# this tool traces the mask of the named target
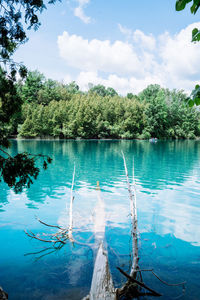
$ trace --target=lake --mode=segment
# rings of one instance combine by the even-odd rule
[[[37,221],[36,216],[47,223],[62,226],[68,226],[69,214],[70,193],[74,164],[76,165],[73,212],[74,237],[83,243],[93,234],[94,213],[97,197],[96,185],[98,180],[101,188],[101,196],[105,204],[106,226],[105,233],[108,250],[109,263],[115,286],[120,288],[126,280],[116,267],[121,267],[124,271],[129,272],[131,264],[131,230],[130,207],[122,155],[120,151],[124,152],[130,177],[133,171],[133,157],[137,194],[138,223],[139,237],[139,264],[141,269],[152,269],[163,280],[170,283],[186,281],[185,288],[166,286],[149,272],[143,272],[144,283],[164,295],[159,299],[200,299],[200,286],[199,282],[200,264],[200,141],[159,141],[155,144],[148,141],[130,141],[126,140],[98,141],[50,141],[20,140],[12,142],[11,154],[24,151],[30,152],[34,154],[42,153],[51,156],[53,160],[47,171],[42,170],[38,178],[31,188],[17,195],[4,184],[0,182],[0,285],[9,295],[9,300],[41,300],[80,299],[89,293],[92,277],[94,260],[92,247],[89,247],[68,243],[59,250],[53,252],[49,244],[30,238],[25,234],[24,230],[30,230],[35,233],[48,233],[54,230],[41,224]]]

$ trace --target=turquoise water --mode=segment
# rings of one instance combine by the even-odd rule
[[[93,214],[97,201],[96,188],[96,181],[100,182],[102,197],[105,201],[106,219],[106,239],[108,246],[109,263],[116,288],[122,286],[125,280],[115,267],[119,266],[128,273],[130,266],[131,242],[130,209],[121,149],[125,154],[129,173],[131,176],[134,156],[135,174],[137,189],[140,269],[152,269],[164,280],[170,283],[186,281],[185,288],[165,286],[150,273],[144,273],[143,278],[146,284],[162,294],[161,299],[200,299],[200,286],[199,282],[200,262],[200,141],[179,141],[151,143],[147,141],[12,141],[11,154],[23,151],[27,151],[35,154],[40,153],[49,155],[54,159],[47,171],[42,171],[37,180],[31,188],[16,196],[4,183],[0,183],[0,284],[9,295],[9,299],[13,300],[26,299],[58,300],[63,299],[80,299],[88,294],[92,277],[94,260],[92,247],[85,247],[68,243],[61,250],[52,252],[48,244],[28,238],[23,229],[29,229],[35,233],[52,231],[38,222],[35,215],[47,223],[67,226],[69,219],[68,215],[69,211],[70,191],[74,161],[76,165],[75,188],[75,197],[73,209],[74,235],[77,240],[84,242],[90,237],[93,231]]]

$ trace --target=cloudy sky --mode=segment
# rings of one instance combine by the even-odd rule
[[[62,2],[48,8],[41,16],[42,25],[38,31],[29,33],[29,39],[28,43],[20,47],[15,55],[15,60],[24,62],[32,70],[37,69],[48,77],[68,83],[75,80],[83,91],[88,89],[88,83],[101,84],[115,88],[120,94],[125,95],[128,91],[137,94],[149,84],[156,83],[169,88],[183,89],[189,93],[200,80],[200,70],[199,66],[200,56],[200,43],[195,44],[191,43],[191,32],[194,27],[200,27],[199,17],[191,15],[189,8],[181,12],[175,12],[175,0],[162,1],[158,0],[145,0],[141,1],[131,0],[62,0]]]

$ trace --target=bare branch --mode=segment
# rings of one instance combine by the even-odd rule
[[[153,270],[151,270],[152,274],[159,280],[164,284],[170,286],[179,286],[183,285],[183,287],[186,283],[186,281],[179,283],[174,284],[170,284],[165,281],[163,281],[163,280],[159,278],[159,276],[154,273]]]
[[[5,151],[1,148],[0,147],[0,151],[1,151],[5,154],[10,157],[12,157],[9,153]]]
[[[135,279],[122,270],[121,268],[117,267],[118,270],[126,277],[132,282],[146,289],[151,292],[154,296],[162,296],[161,294],[150,288],[143,283]]]
[[[24,230],[26,234],[30,237],[38,240],[44,242],[53,243],[57,243],[61,241],[52,240],[50,240],[42,239],[40,238],[30,231],[31,234],[30,234],[25,230]]]
[[[49,227],[57,228],[61,230],[65,230],[64,229],[56,225],[50,225],[42,221],[37,217],[35,218],[42,224]]]

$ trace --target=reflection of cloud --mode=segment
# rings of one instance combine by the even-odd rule
[[[188,242],[195,246],[200,246],[200,207],[196,205],[198,201],[200,193],[195,194],[194,191],[199,189],[198,182],[195,187],[195,181],[198,180],[199,175],[196,175],[191,177],[180,187],[173,186],[173,190],[169,185],[168,189],[158,191],[153,197],[147,194],[141,198],[140,194],[140,199],[142,203],[139,203],[139,208],[141,212],[145,214],[148,212],[148,214],[146,217],[146,222],[156,227],[156,231],[162,235],[169,234],[173,234],[177,238]]]
[[[37,150],[38,141],[18,141],[18,150],[36,153],[40,151],[45,154],[53,153],[54,165],[38,177],[38,179],[30,189],[20,195],[16,195],[11,191],[6,191],[6,199],[5,212],[1,213],[1,222],[15,220],[28,224],[33,220],[35,214],[47,223],[55,224],[59,215],[58,223],[66,227],[69,223],[68,214],[69,207],[65,211],[65,203],[70,201],[71,172],[73,172],[73,162],[76,161],[77,169],[75,188],[75,197],[73,211],[74,228],[83,232],[94,232],[94,209],[97,203],[96,180],[100,181],[102,196],[105,202],[105,217],[108,226],[124,228],[130,225],[129,213],[130,213],[129,201],[122,160],[118,149],[123,149],[127,159],[127,163],[131,176],[132,162],[133,155],[135,162],[135,175],[137,179],[138,216],[139,232],[155,230],[159,234],[172,233],[178,238],[199,246],[200,236],[198,229],[200,212],[199,205],[199,189],[200,181],[198,163],[199,149],[200,143],[192,141],[183,141],[165,143],[161,142],[153,145],[146,141],[88,142],[84,141],[76,142],[39,142],[42,150]],[[30,200],[38,207],[38,211],[26,208],[26,203],[31,203]],[[36,222],[34,226],[42,226]]]
[[[194,245],[200,246],[200,232],[199,228],[200,224],[200,208],[190,205],[190,203],[179,203],[175,202],[178,197],[182,198],[184,197],[182,193],[178,194],[174,192],[175,193],[169,193],[165,201],[163,206],[160,211],[160,215],[165,217],[162,223],[162,234],[170,233],[174,234],[178,238],[183,240],[189,242]]]
[[[159,234],[163,235],[168,234],[172,234],[177,238],[198,246],[200,245],[200,231],[198,231],[200,224],[199,218],[200,214],[200,207],[197,206],[199,195],[199,191],[198,172],[194,173],[181,185],[176,186],[174,181],[173,186],[168,186],[163,190],[157,190],[155,192],[149,188],[144,189],[138,179],[137,181],[137,193],[139,224],[139,231],[142,232],[155,230]],[[105,204],[98,206],[97,190],[91,188],[82,182],[82,186],[75,195],[73,213],[74,229],[78,228],[81,231],[88,231],[93,232],[101,231],[102,223],[104,227],[103,216],[105,217],[107,223],[114,227],[118,227],[122,228],[130,226],[130,211],[129,200],[125,178],[126,177],[122,177],[122,181],[110,185],[102,186],[101,194]],[[67,211],[61,215],[58,221],[60,225],[67,224],[68,220]]]
[[[111,222],[112,226],[116,226],[123,227],[128,221],[129,209],[129,205],[128,192],[124,190],[124,184],[126,188],[126,183],[117,183],[116,181],[115,185],[119,184],[119,188],[115,187],[102,186],[101,197],[103,201],[99,201],[98,193],[95,189],[87,188],[87,184],[85,182],[85,187],[81,187],[79,190],[75,192],[75,197],[73,205],[73,225],[74,229],[94,232],[95,233],[104,231],[105,222]],[[67,203],[67,209],[62,212],[58,219],[58,225],[68,227],[69,223],[69,209],[70,195],[69,191],[66,195]],[[104,187],[107,190],[104,193]]]
[[[83,258],[83,249],[77,249],[79,250],[74,250],[74,254],[73,259],[68,261],[67,265],[67,269],[69,276],[68,278],[70,285],[75,286],[80,280],[80,276],[82,275],[81,270],[84,267],[85,261]]]

